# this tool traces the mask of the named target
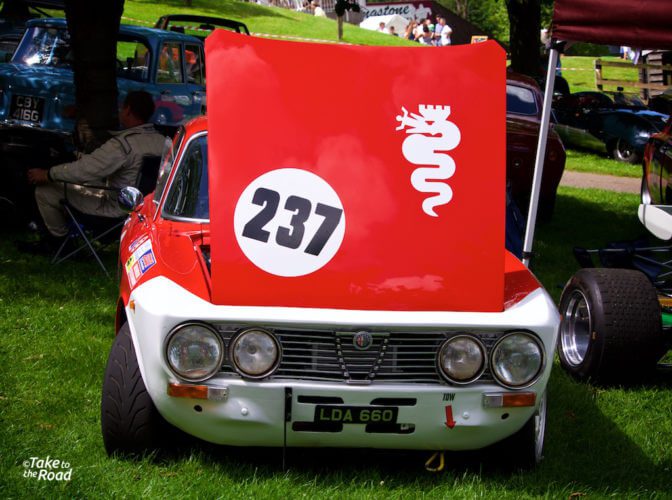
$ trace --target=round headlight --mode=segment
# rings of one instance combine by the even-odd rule
[[[261,378],[267,376],[276,368],[279,363],[280,357],[280,347],[274,336],[269,331],[254,328],[241,332],[232,342],[230,348],[230,357],[235,367],[242,375],[253,378]]]
[[[543,349],[539,340],[533,335],[523,332],[515,332],[504,336],[494,346],[491,357],[491,368],[494,376],[501,385],[511,388],[520,388],[531,384],[540,373],[543,365]]]
[[[485,351],[481,342],[474,337],[467,335],[457,335],[445,341],[439,352],[438,361],[439,366],[442,372],[449,381],[460,384],[471,382],[480,376],[485,368]]]
[[[178,327],[171,334],[167,344],[166,351],[168,364],[175,374],[184,379],[191,381],[202,381],[211,377],[221,368],[223,356],[223,350],[221,341],[217,333],[207,326],[200,324],[186,324]]]

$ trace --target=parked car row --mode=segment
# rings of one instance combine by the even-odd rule
[[[668,115],[647,109],[641,101],[617,93],[614,100],[603,92],[576,92],[558,99],[554,103],[553,110],[558,123],[556,129],[566,146],[576,148],[593,150],[603,154],[606,153],[618,161],[634,164],[641,163],[645,147],[650,137],[662,130]]]

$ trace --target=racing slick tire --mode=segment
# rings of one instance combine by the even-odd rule
[[[140,455],[158,448],[160,437],[166,438],[165,432],[170,426],[159,413],[149,395],[141,375],[128,324],[124,323],[115,339],[108,360],[103,381],[101,405],[101,423],[104,446],[108,455],[117,454],[128,456]]]
[[[656,363],[665,352],[665,342],[661,322],[661,311],[655,288],[644,274],[636,270],[605,268],[586,268],[578,271],[568,282],[563,290],[560,302],[561,325],[558,340],[558,354],[562,368],[579,381],[591,380],[599,383],[628,382],[638,381],[650,374],[656,368]]]

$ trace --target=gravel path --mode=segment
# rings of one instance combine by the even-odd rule
[[[636,194],[640,193],[641,179],[579,172],[565,170],[560,184],[566,186],[584,188],[594,188]]]

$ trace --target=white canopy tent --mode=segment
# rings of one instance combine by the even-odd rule
[[[378,30],[381,22],[385,24],[385,28],[387,31],[391,27],[393,27],[396,34],[403,35],[408,24],[409,24],[409,20],[397,14],[392,15],[372,16],[367,18],[358,25],[362,28],[374,31]]]

